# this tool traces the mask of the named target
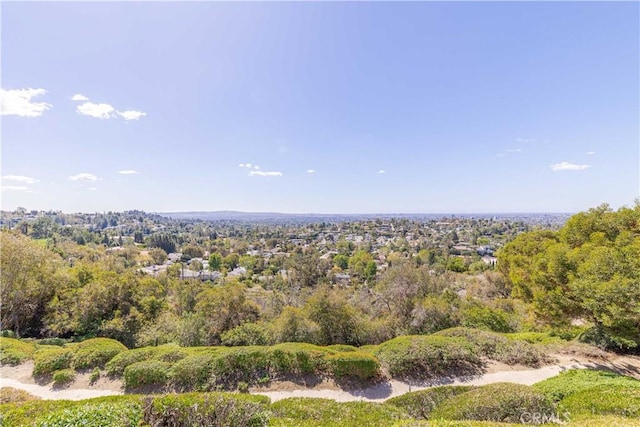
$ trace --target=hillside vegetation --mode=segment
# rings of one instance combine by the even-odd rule
[[[640,406],[640,381],[607,372],[578,370],[571,371],[537,384],[532,387],[507,383],[497,383],[479,387],[443,386],[407,394],[381,403],[357,402],[341,403],[326,399],[290,398],[271,403],[267,397],[234,393],[192,393],[149,396],[139,395],[127,395],[76,401],[24,401],[0,404],[3,425],[7,427],[92,425],[96,427],[213,425],[218,426],[354,426],[494,426],[533,425],[555,423],[572,426],[639,426],[638,410]]]

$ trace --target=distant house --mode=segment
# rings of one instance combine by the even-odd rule
[[[489,256],[493,256],[494,254],[494,249],[488,246],[481,246],[476,249],[477,253],[482,256],[488,255]]]

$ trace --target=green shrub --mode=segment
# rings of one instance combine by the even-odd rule
[[[178,395],[174,394],[160,397],[146,397],[144,407],[144,420],[148,425],[157,426],[214,426],[218,427],[233,426],[265,426],[268,422],[267,406],[270,400],[265,397],[242,394],[212,393],[206,393],[200,394],[191,393]]]
[[[326,365],[325,358],[336,352],[328,348],[305,343],[282,343],[269,347],[270,357],[270,367],[274,374],[303,374],[320,373],[324,370]]]
[[[170,363],[150,360],[135,363],[126,367],[124,371],[124,384],[127,389],[134,389],[142,386],[155,385],[167,385],[170,375]]]
[[[76,426],[109,427],[138,426],[142,418],[142,409],[140,403],[127,401],[117,402],[105,403],[88,403],[73,405],[72,407],[56,411],[40,417],[34,421],[34,426],[39,427],[63,427]]]
[[[431,414],[432,418],[440,418],[452,420],[482,420],[498,422],[509,422],[516,423],[521,422],[522,414],[541,414],[547,416],[551,416],[556,413],[554,406],[543,394],[528,386],[510,383],[494,383],[451,397],[433,410]]]
[[[262,325],[255,323],[244,323],[221,334],[220,336],[222,345],[229,346],[242,346],[265,345],[267,344],[267,333],[265,329]]]
[[[61,369],[54,372],[53,375],[54,386],[60,386],[65,385],[71,382],[75,379],[76,373],[74,369],[66,368],[68,369]]]
[[[475,347],[479,355],[491,358],[496,352],[499,347],[507,343],[507,339],[500,334],[493,332],[461,327],[456,327],[439,331],[431,335],[434,336],[441,336],[455,338],[463,338]]]
[[[560,401],[558,405],[558,411],[562,413],[568,413],[572,418],[589,416],[594,415],[614,415],[631,418],[640,418],[640,387],[626,387],[622,385],[615,385],[607,384],[594,387],[574,393]]]
[[[0,414],[2,414],[2,425],[6,427],[28,427],[39,426],[43,427],[70,426],[114,427],[118,426],[129,427],[138,426],[142,417],[142,407],[140,401],[140,396],[129,395],[125,396],[112,396],[78,401],[62,400],[38,400],[19,403],[5,404],[0,406]]]
[[[550,363],[553,359],[550,357],[541,349],[532,345],[525,341],[509,341],[498,346],[495,353],[491,357],[492,359],[511,365],[515,365],[519,364],[534,367],[538,367],[546,363]]]
[[[269,425],[276,426],[313,426],[342,427],[387,426],[391,425],[396,421],[408,418],[407,414],[399,408],[389,405],[366,402],[337,402],[327,399],[301,398],[288,398],[276,402],[271,405],[273,416]]]
[[[588,390],[595,387],[604,386],[612,386],[619,387],[636,388],[640,389],[640,381],[633,378],[617,374],[609,371],[597,370],[580,369],[562,372],[556,376],[534,384],[533,388],[544,394],[553,401],[559,401],[574,394]]]
[[[188,356],[173,365],[170,372],[171,383],[177,388],[183,390],[198,390],[202,391],[207,389],[211,379],[212,367],[212,363],[215,356],[213,353],[202,353]]]
[[[34,353],[34,363],[33,376],[53,373],[55,371],[70,368],[73,360],[73,350],[69,348],[49,347],[51,348],[41,348]]]
[[[153,359],[154,356],[157,351],[158,347],[144,347],[142,348],[134,349],[121,352],[113,357],[105,366],[106,370],[109,375],[119,376],[122,375],[126,367],[134,363]]]
[[[432,411],[443,402],[449,398],[466,392],[472,389],[472,386],[441,386],[414,392],[410,392],[387,400],[384,404],[392,405],[404,409],[408,414],[417,419],[429,419]]]
[[[33,343],[25,342],[14,338],[0,337],[0,364],[17,365],[33,358],[36,347]]]
[[[328,356],[326,359],[330,367],[331,371],[336,378],[349,377],[354,377],[361,380],[368,380],[380,375],[380,363],[376,357],[368,353],[356,352],[344,352]]]
[[[119,353],[128,350],[123,344],[115,340],[107,338],[94,338],[76,344],[73,361],[73,366],[78,369],[91,368],[98,366],[103,366]]]
[[[543,350],[527,342],[526,339],[531,339],[532,335],[522,335],[522,340],[518,339],[518,334],[509,334],[513,337],[510,339],[503,335],[493,332],[460,327],[456,327],[437,332],[432,335],[439,336],[463,338],[473,345],[477,354],[488,358],[512,365],[519,364],[536,367],[551,360]]]
[[[380,344],[378,348],[374,353],[392,377],[407,377],[430,378],[434,376],[455,373],[469,373],[476,372],[481,363],[479,357],[475,354],[473,346],[464,339],[435,336],[406,336],[398,337]]]
[[[581,342],[593,345],[606,350],[619,351],[629,351],[640,347],[640,336],[638,336],[637,331],[632,328],[628,330],[603,327],[592,327],[579,334],[578,339]]]

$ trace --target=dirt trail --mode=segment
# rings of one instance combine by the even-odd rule
[[[554,376],[565,370],[574,369],[610,369],[640,379],[640,357],[634,356],[619,357],[611,355],[605,360],[565,355],[557,355],[557,364],[545,366],[537,369],[529,369],[498,364],[491,365],[486,373],[472,376],[445,377],[423,382],[407,382],[392,379],[366,388],[349,390],[341,389],[333,384],[322,384],[311,389],[289,384],[287,389],[281,384],[274,384],[270,389],[254,388],[251,393],[270,397],[272,401],[293,397],[307,397],[331,399],[342,402],[353,401],[369,401],[378,402],[413,391],[441,385],[482,385],[498,382],[509,382],[530,385]],[[89,373],[78,374],[76,381],[65,388],[54,388],[53,383],[37,384],[31,375],[34,363],[30,362],[17,366],[0,366],[0,387],[11,387],[23,390],[41,398],[50,400],[57,399],[79,400],[103,396],[123,394],[122,381],[103,378],[92,384],[89,383]]]

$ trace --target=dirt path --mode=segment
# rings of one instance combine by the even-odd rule
[[[529,385],[557,375],[563,371],[571,369],[610,369],[640,379],[640,357],[635,356],[619,357],[612,355],[605,360],[597,360],[567,354],[557,355],[557,364],[534,369],[496,364],[490,365],[486,373],[480,375],[459,377],[446,377],[424,382],[408,382],[391,379],[376,385],[361,389],[344,390],[331,383],[324,383],[312,388],[304,388],[298,385],[286,384],[275,384],[268,389],[254,388],[251,393],[270,397],[272,401],[293,397],[307,397],[331,399],[342,402],[351,401],[366,401],[381,402],[389,398],[401,395],[408,392],[441,385],[482,385],[498,382],[508,382]],[[103,396],[123,394],[122,381],[103,378],[92,384],[89,383],[89,373],[78,374],[76,381],[65,388],[54,388],[52,383],[44,384],[37,384],[31,375],[34,363],[30,362],[17,366],[0,366],[0,387],[11,387],[23,390],[43,399],[62,399],[79,400]]]

